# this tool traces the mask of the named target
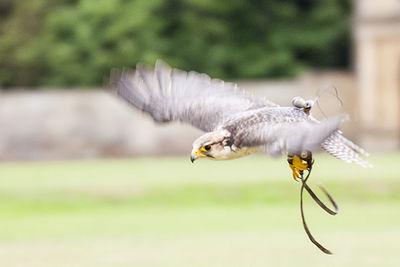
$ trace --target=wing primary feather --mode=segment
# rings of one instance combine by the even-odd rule
[[[231,115],[240,113],[244,111],[262,107],[274,106],[273,103],[252,97],[245,93],[239,91],[234,83],[226,83],[222,80],[212,79],[206,74],[200,74],[194,71],[188,72],[170,68],[167,64],[161,61],[157,61],[154,70],[142,64],[138,63],[134,71],[124,69],[121,73],[113,71],[111,74],[111,86],[116,89],[118,95],[142,111],[150,114],[156,122],[165,122],[173,120],[188,123],[204,131],[211,131],[216,128]]]

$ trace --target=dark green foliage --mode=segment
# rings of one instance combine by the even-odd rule
[[[154,64],[156,58],[161,58],[173,66],[188,70],[192,69],[221,78],[250,78],[289,77],[306,68],[326,68],[347,67],[350,42],[349,18],[351,10],[350,0],[332,1],[310,0],[254,0],[250,1],[236,0],[133,0],[25,0],[13,1],[5,0],[0,3],[0,86],[100,86],[112,67],[134,67],[138,61]]]

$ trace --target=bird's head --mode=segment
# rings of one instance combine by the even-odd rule
[[[224,129],[223,129],[212,132],[209,132],[201,136],[193,142],[193,147],[190,158],[192,162],[199,158],[207,158],[217,160],[221,160],[226,159],[228,154],[232,152],[229,145],[230,132]]]

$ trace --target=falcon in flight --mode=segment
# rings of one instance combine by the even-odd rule
[[[335,116],[319,122],[309,114],[313,101],[306,101],[298,97],[293,99],[291,107],[281,107],[267,100],[254,97],[238,89],[236,84],[216,79],[211,79],[208,75],[195,72],[187,72],[172,68],[158,60],[154,70],[143,65],[138,63],[135,70],[112,71],[110,82],[120,96],[136,108],[148,114],[158,123],[165,123],[171,121],[178,121],[190,124],[206,132],[194,141],[190,158],[192,162],[200,158],[205,158],[215,160],[227,160],[242,157],[260,151],[265,151],[272,156],[287,155],[289,164],[293,172],[293,178],[298,178],[302,172],[311,163],[311,151],[321,148],[333,156],[349,163],[353,162],[367,168],[371,165],[360,156],[367,154],[364,150],[345,138],[338,129],[345,116]]]

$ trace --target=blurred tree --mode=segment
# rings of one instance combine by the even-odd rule
[[[41,30],[43,18],[47,10],[46,5],[47,0],[39,0],[35,1],[5,1],[0,5],[2,17],[0,28],[0,85],[11,86],[38,85],[44,80],[41,76],[45,71],[46,64],[42,59],[40,46],[42,45],[41,40],[37,37]]]
[[[3,0],[0,9],[1,18],[0,23],[0,86],[91,86],[100,85],[112,67],[132,67],[140,61],[152,64],[159,57],[175,67],[188,70],[192,69],[222,78],[256,78],[293,76],[305,68],[347,67],[349,63],[350,31],[351,0],[324,1],[314,0],[253,0],[249,1],[237,0],[84,0],[21,0],[17,1]]]

